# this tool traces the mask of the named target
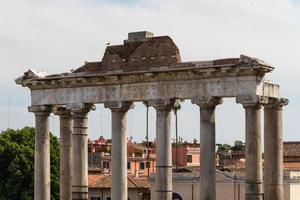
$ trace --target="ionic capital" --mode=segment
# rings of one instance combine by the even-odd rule
[[[56,106],[53,108],[53,112],[55,115],[62,116],[72,116],[72,114],[71,110],[66,109],[66,107],[64,106]]]
[[[170,110],[180,106],[180,100],[178,99],[162,99],[158,100],[149,100],[148,103],[149,106],[153,106],[156,110]]]
[[[255,97],[251,96],[245,95],[241,95],[236,97],[236,102],[242,104],[244,108],[250,108],[257,109],[261,109],[263,104],[264,103],[266,102],[266,98],[261,96],[253,96]]]
[[[41,106],[29,106],[28,109],[29,112],[32,112],[37,115],[37,114],[40,115],[50,115],[50,114],[53,110],[53,106],[47,105],[43,105]]]
[[[134,106],[133,102],[123,101],[109,101],[111,102],[106,102],[104,103],[104,107],[107,108],[111,109],[113,111],[121,111],[126,112],[130,109],[133,109],[134,107]]]
[[[223,100],[221,97],[193,97],[191,101],[192,101],[193,104],[197,104],[200,108],[201,109],[214,109],[217,105],[222,104]]]
[[[267,102],[264,103],[264,108],[267,109],[282,109],[284,105],[285,106],[288,105],[289,101],[288,99],[282,98],[268,98]]]
[[[94,104],[81,103],[77,103],[75,104],[68,104],[66,105],[66,109],[69,110],[73,113],[74,117],[80,117],[85,118],[89,111],[93,110],[93,112],[96,108]]]

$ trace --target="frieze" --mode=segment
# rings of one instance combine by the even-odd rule
[[[116,85],[106,85],[85,87],[73,88],[60,88],[54,89],[32,90],[32,105],[49,105],[77,103],[102,103],[110,101],[143,101],[159,99],[170,99],[174,98],[183,99],[190,99],[195,96],[226,97],[246,96],[255,97],[258,95],[264,95],[262,91],[269,91],[266,88],[262,89],[264,85],[263,82],[258,84],[254,77],[246,77],[243,79],[237,79],[233,77],[218,79],[219,78],[203,80],[204,79],[194,80],[168,81],[152,82],[136,83]],[[276,87],[270,87],[270,83],[265,85],[273,90],[279,89]],[[279,92],[268,92],[268,94],[276,94]]]

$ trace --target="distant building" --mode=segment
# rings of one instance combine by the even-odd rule
[[[128,139],[127,144],[127,169],[128,175],[137,177],[142,176],[148,176],[148,170],[149,168],[149,174],[155,173],[156,158],[155,149],[155,145],[153,142],[149,142],[149,163],[148,160],[148,153],[146,143],[139,144],[135,143]],[[105,174],[110,174],[112,165],[111,156],[111,141],[107,140],[101,137],[97,140],[89,140],[89,167],[94,169],[98,168]]]
[[[179,168],[193,166],[199,166],[200,164],[200,144],[198,143],[179,143],[177,148],[175,143],[173,143],[172,148],[172,164],[175,169],[177,165]],[[217,166],[219,166],[219,154],[216,153],[215,155],[216,165]],[[177,154],[178,151],[178,156]]]
[[[226,167],[224,168],[232,169],[245,168],[245,148],[240,148],[232,147],[229,149],[225,149],[219,148],[217,152],[220,158],[219,164],[219,168]],[[286,141],[288,142],[283,142],[283,163],[284,169],[289,170],[300,170],[300,141]]]
[[[88,178],[89,186],[89,200],[111,200],[111,188],[112,184],[111,179],[111,175],[109,174],[101,174],[98,172],[91,172],[90,170]],[[128,200],[150,200],[150,187],[149,180],[145,178],[140,178],[136,177],[128,176]]]
[[[200,145],[198,144],[179,144],[177,148],[175,144],[173,144],[172,147],[172,162],[173,166],[179,165],[178,166],[178,167],[195,166],[199,166],[200,164]],[[178,155],[177,153],[178,151]]]
[[[231,150],[219,150],[218,149],[217,154],[219,158],[219,165],[220,167],[224,167],[233,165],[240,166],[245,166],[245,149],[238,150],[234,150],[235,149]]]
[[[283,164],[285,169],[292,169],[290,170],[296,169],[300,169],[300,142],[298,141],[291,141],[289,142],[284,142],[283,145]]]
[[[190,167],[182,168],[176,171],[173,171],[173,199],[184,200],[200,200],[200,177],[199,166],[195,167]],[[216,200],[245,200],[245,188],[244,181],[245,183],[244,175],[245,177],[244,171],[232,172],[224,172],[217,170],[216,173]],[[284,200],[299,200],[300,188],[300,171],[284,171]],[[151,200],[155,200],[155,176],[150,176],[151,194]],[[178,198],[174,198],[175,196]]]

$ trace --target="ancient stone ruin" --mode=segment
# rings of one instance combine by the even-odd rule
[[[156,134],[157,158],[155,195],[152,199],[163,200],[172,200],[172,172],[170,126],[171,109],[183,99],[191,100],[199,109],[200,115],[201,171],[201,182],[200,190],[201,200],[216,200],[215,161],[215,107],[222,103],[222,98],[235,98],[237,103],[242,104],[245,110],[246,160],[245,196],[247,200],[269,200],[282,200],[282,107],[289,102],[280,96],[279,85],[264,80],[265,74],[274,71],[273,67],[261,60],[243,55],[239,57],[205,61],[185,62],[181,60],[179,50],[171,38],[167,36],[154,37],[152,33],[143,31],[128,34],[128,39],[121,45],[107,46],[102,60],[98,62],[87,62],[82,66],[72,72],[48,75],[32,70],[25,72],[23,76],[16,79],[16,83],[30,89],[32,102],[29,111],[34,113],[36,118],[35,171],[35,200],[50,200],[49,113],[55,113],[60,117],[61,133],[60,199],[88,199],[88,164],[87,159],[88,137],[87,132],[89,111],[95,109],[95,104],[104,104],[112,113],[112,185],[111,194],[113,200],[127,200],[127,183],[126,114],[129,109],[133,108],[133,102],[146,102],[155,108],[157,113]],[[264,176],[262,172],[262,158],[260,112],[264,106]]]

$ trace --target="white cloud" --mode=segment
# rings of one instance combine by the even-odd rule
[[[298,76],[300,69],[297,65],[300,52],[300,24],[300,5],[292,1],[282,0],[258,0],[246,1],[232,0],[224,1],[220,0],[160,1],[156,0],[130,1],[126,3],[96,0],[34,1],[25,0],[21,1],[13,0],[7,1],[1,0],[0,14],[1,12],[0,51],[1,60],[0,89],[1,95],[0,100],[2,104],[1,113],[5,112],[7,96],[11,96],[18,106],[25,106],[30,104],[28,91],[15,85],[13,80],[27,70],[29,66],[38,70],[43,70],[53,73],[62,72],[78,67],[86,60],[100,60],[105,47],[105,43],[110,41],[114,44],[121,43],[129,31],[144,30],[152,31],[157,35],[170,35],[178,45],[184,60],[202,60],[225,57],[237,57],[242,53],[247,55],[259,57],[275,65],[277,69],[268,77],[282,85],[282,94],[290,99],[291,103],[286,111],[286,135],[288,139],[300,139],[293,135],[299,128],[298,123],[293,119],[300,107],[297,103],[300,99],[300,93],[295,83],[299,80]],[[220,115],[218,125],[223,132],[217,140],[229,142],[238,138],[232,133],[243,131],[243,123],[239,121],[239,114],[235,117],[240,128],[236,131],[231,127],[226,126],[227,120],[222,107],[219,111]],[[17,106],[15,112],[20,113],[21,118],[15,118],[23,122],[28,122],[21,117],[30,116],[26,111]],[[186,106],[182,111],[193,116],[199,112],[190,106]],[[223,107],[225,111],[233,109],[241,113],[243,108],[230,104]],[[191,128],[182,126],[182,130],[190,139],[194,138]],[[132,129],[138,134],[143,132],[144,128],[142,122]],[[143,107],[137,107],[134,116],[143,117]],[[98,133],[99,127],[93,126],[90,131],[94,138]],[[0,128],[5,128],[6,121],[1,119]],[[197,120],[193,118],[192,123],[197,124]],[[97,120],[96,116],[92,115],[92,120]],[[109,125],[104,130],[110,131]],[[183,114],[187,119],[190,115]],[[110,123],[107,118],[105,125]]]

